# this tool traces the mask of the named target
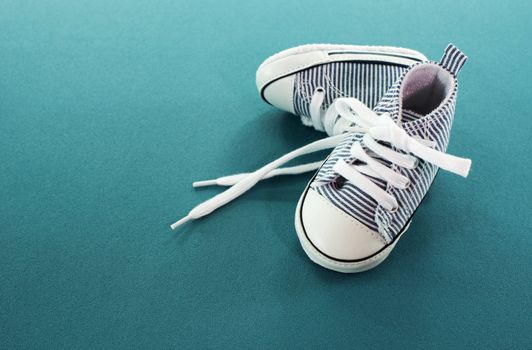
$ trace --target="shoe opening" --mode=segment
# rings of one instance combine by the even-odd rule
[[[434,110],[444,102],[452,93],[455,82],[454,77],[447,71],[441,67],[435,64],[424,64],[413,68],[405,77],[403,84],[401,93],[402,97],[402,109],[411,112],[415,115],[423,116],[428,114]]]

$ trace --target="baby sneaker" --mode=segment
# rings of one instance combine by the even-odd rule
[[[283,110],[299,116],[304,124],[333,135],[333,130],[327,130],[320,117],[320,111],[328,108],[332,101],[340,97],[354,97],[370,108],[374,108],[384,94],[410,65],[427,60],[425,56],[417,51],[403,48],[384,46],[368,46],[317,44],[311,44],[291,48],[280,52],[265,60],[259,67],[256,73],[257,89],[265,101]]]
[[[289,174],[297,174],[317,170],[323,161],[279,169],[285,163],[304,154],[335,147],[342,138],[344,132],[354,131],[348,120],[342,118],[338,123],[333,115],[325,115],[325,110],[332,111],[329,107],[332,101],[344,97],[350,97],[360,111],[374,107],[387,90],[410,65],[428,60],[424,55],[414,50],[385,46],[367,46],[320,44],[310,44],[296,47],[282,51],[266,59],[259,67],[256,73],[257,88],[265,101],[286,111],[300,116],[304,124],[326,132],[330,137],[313,143],[291,152],[258,170],[252,173],[242,173],[193,183],[194,187],[218,185],[232,187],[197,206],[184,217],[171,225],[172,230],[192,219],[203,217],[238,197],[255,185],[258,181],[275,176]]]
[[[466,60],[466,56],[453,45],[448,45],[440,62],[422,61],[407,67],[373,110],[355,97],[338,97],[326,109],[318,108],[316,117],[326,130],[331,130],[332,136],[313,142],[287,154],[251,173],[243,173],[195,183],[194,186],[218,185],[231,187],[194,208],[184,217],[170,226],[174,229],[190,220],[201,218],[237,198],[263,179],[279,175],[300,173],[314,169],[319,169],[304,191],[298,203],[295,218],[296,232],[304,250],[311,260],[324,267],[341,272],[360,272],[376,266],[386,258],[409,226],[413,215],[430,187],[439,168],[464,176],[468,174],[472,161],[446,154],[453,119],[458,87],[456,76]],[[329,157],[323,162],[285,168],[280,167],[299,156],[334,147]]]
[[[404,71],[373,111],[357,107],[357,101],[347,98],[335,99],[325,115],[334,116],[332,123],[344,121],[359,128],[358,132],[348,132],[319,169],[303,193],[298,204],[295,217],[296,230],[303,249],[312,261],[326,268],[341,272],[360,272],[376,266],[385,259],[408,228],[412,217],[430,187],[439,168],[464,176],[468,174],[471,161],[446,154],[454,114],[458,88],[456,76],[467,57],[453,45],[449,45],[439,63],[427,61],[414,64]]]

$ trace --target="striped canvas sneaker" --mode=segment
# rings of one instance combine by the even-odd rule
[[[321,131],[326,131],[330,136],[336,133],[332,130],[327,130],[320,117],[320,111],[327,109],[334,100],[341,97],[355,97],[370,108],[374,108],[388,89],[410,65],[427,60],[425,56],[419,52],[409,49],[385,46],[368,46],[316,44],[295,47],[282,51],[265,60],[259,67],[256,74],[256,82],[259,93],[265,101],[283,110],[301,116],[302,123]]]
[[[337,116],[360,128],[359,132],[347,134],[319,169],[301,196],[296,211],[295,224],[299,239],[307,255],[316,263],[326,268],[341,272],[360,272],[376,266],[385,259],[408,228],[414,213],[429,189],[439,168],[464,176],[468,174],[471,161],[446,154],[454,114],[458,88],[456,75],[466,60],[466,56],[455,47],[449,44],[440,63],[427,61],[413,65],[404,71],[373,111],[362,108],[350,99],[339,98],[329,108]]]
[[[220,185],[232,187],[193,208],[185,217],[170,225],[174,229],[188,221],[204,217],[240,196],[261,180],[279,175],[300,173],[312,169],[319,169],[299,199],[295,217],[296,232],[304,250],[313,262],[329,269],[345,273],[360,272],[374,267],[385,259],[409,226],[413,215],[430,187],[439,168],[464,176],[468,174],[472,161],[446,154],[455,108],[458,86],[456,76],[466,60],[466,56],[453,45],[448,45],[440,62],[425,61],[414,64],[405,70],[373,110],[356,98],[341,97],[334,100],[326,110],[321,110],[319,115],[323,124],[334,131],[333,135],[306,145],[287,154],[251,173],[243,173],[195,183],[194,186]],[[330,156],[316,167],[306,165],[282,168],[284,164],[301,156],[329,148],[334,148]]]

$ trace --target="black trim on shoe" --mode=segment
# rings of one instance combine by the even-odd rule
[[[382,53],[378,53],[366,51],[367,52],[359,51],[333,51],[328,53],[329,56],[334,55],[350,54],[351,55],[376,55],[389,57],[404,58],[419,62],[422,62],[423,60],[419,58],[411,56],[400,54]]]

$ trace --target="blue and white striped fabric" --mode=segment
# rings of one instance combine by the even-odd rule
[[[300,115],[304,124],[310,125],[310,114],[309,107],[312,96],[317,88],[323,88],[325,92],[325,97],[322,108],[326,109],[337,97],[354,97],[373,109],[386,92],[408,67],[403,65],[387,63],[371,62],[335,62],[310,68],[296,74],[294,86],[294,108],[295,114]]]
[[[378,179],[371,178],[375,183],[397,199],[400,208],[394,212],[390,212],[379,206],[375,200],[361,190],[353,183],[338,184],[337,180],[338,176],[332,168],[338,159],[343,159],[348,163],[354,162],[350,155],[351,144],[362,139],[363,134],[347,134],[345,140],[335,148],[318,172],[311,186],[321,195],[338,207],[371,229],[378,232],[389,244],[408,222],[428,190],[437,172],[437,167],[429,163],[421,161],[417,167],[411,170],[391,165],[393,170],[408,177],[413,184],[406,189],[399,190]],[[433,111],[426,115],[422,116],[407,110],[400,111],[400,104],[399,93],[406,74],[415,67],[422,65],[439,65],[455,76],[468,58],[454,46],[449,45],[446,50],[444,56],[440,62],[424,62],[415,64],[403,73],[374,109],[378,114],[387,113],[398,122],[409,135],[431,140],[435,142],[435,149],[445,151],[447,147],[454,115],[457,91],[458,86],[455,78],[449,98]]]

